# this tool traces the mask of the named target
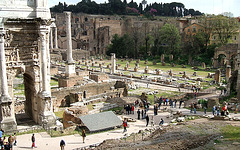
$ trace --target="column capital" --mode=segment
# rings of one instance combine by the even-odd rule
[[[6,33],[3,27],[0,27],[0,38],[4,37]],[[1,38],[0,41],[1,43],[4,42]]]
[[[69,14],[70,16],[72,12],[68,11],[64,11],[63,13],[69,16]]]

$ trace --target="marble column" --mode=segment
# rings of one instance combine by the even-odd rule
[[[47,67],[47,49],[46,38],[47,28],[45,26],[41,26],[43,27],[40,27],[40,31],[39,32],[40,37],[41,53],[41,67],[42,83],[42,91],[43,95],[48,95],[51,93],[48,91],[49,87],[48,89],[49,84],[48,86]]]
[[[111,65],[112,69],[111,68],[113,75],[115,72],[116,68],[116,64],[115,53],[111,53],[111,61],[112,67]]]
[[[52,33],[53,28],[50,28],[49,41],[50,39],[50,48],[52,51],[53,47],[53,31]]]
[[[66,72],[66,76],[70,76],[75,74],[75,65],[74,61],[72,57],[72,45],[71,30],[71,12],[64,12],[65,14],[66,27],[67,41],[67,63]]]
[[[7,79],[6,64],[5,56],[4,39],[5,32],[3,27],[0,27],[0,65],[1,91],[2,91],[0,101],[0,128],[6,131],[12,130],[16,130],[17,129],[15,116],[14,111],[14,104],[12,101],[11,97],[9,96],[8,89]]]
[[[55,33],[54,39],[55,37],[54,43],[55,41],[54,48],[57,49],[58,49],[58,45],[57,36],[58,35],[57,32],[57,27],[54,28],[55,30],[54,29]]]
[[[231,66],[229,65],[227,65],[226,70],[226,80],[228,83],[230,76],[231,78]]]
[[[0,69],[1,81],[1,85],[2,97],[9,97],[8,90],[7,80],[6,67],[5,53],[4,44],[4,40],[5,42],[4,38],[5,32],[3,28],[0,28]]]

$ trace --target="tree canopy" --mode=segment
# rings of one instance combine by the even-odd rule
[[[152,15],[161,16],[165,16],[180,17],[188,15],[196,16],[197,15],[202,15],[202,13],[193,9],[189,9],[185,8],[184,4],[176,2],[168,3],[151,3],[147,5],[145,9],[143,9],[143,4],[141,3],[138,4],[132,0],[131,0],[128,4],[126,0],[120,1],[122,0],[110,0],[106,3],[97,4],[95,1],[87,0],[82,0],[82,1],[78,3],[75,5],[67,5],[64,1],[64,3],[59,2],[59,4],[54,6],[55,7],[50,8],[51,12],[56,12],[60,13],[64,11],[71,11],[74,13],[81,13],[94,14],[111,15],[115,14],[122,15],[130,15],[147,14],[152,13]]]

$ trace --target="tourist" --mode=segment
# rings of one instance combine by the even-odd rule
[[[220,106],[217,106],[217,116],[219,116],[220,110]]]
[[[137,112],[138,116],[138,120],[140,120],[140,110],[139,108]]]
[[[144,110],[141,111],[142,117],[143,120],[144,118]]]
[[[32,144],[32,148],[35,147],[35,136],[36,135],[32,134],[32,139],[31,137]]]
[[[204,110],[204,114],[206,114],[207,108],[205,105]]]
[[[3,139],[3,143],[5,146],[8,142],[8,140],[4,135]]]
[[[14,139],[14,144],[12,145],[16,146],[17,142],[17,139],[16,134],[15,132],[13,137]]]
[[[197,92],[194,93],[194,98],[196,99],[197,96]]]
[[[123,122],[124,131],[122,132],[126,132],[127,131],[126,127],[127,129],[127,119],[125,118]]]
[[[166,98],[166,105],[168,105],[168,98]]]
[[[190,109],[191,107],[190,112],[191,114],[193,110],[193,103],[191,103]]]
[[[172,99],[169,100],[170,106],[172,109],[173,107]]]
[[[174,101],[175,105],[174,103],[174,108],[176,108],[176,106],[177,100],[175,99]]]
[[[151,122],[151,127],[155,126],[154,125],[154,119],[152,115]]]
[[[226,95],[227,91],[224,87],[224,95]]]
[[[1,150],[5,148],[4,147],[3,138],[1,136],[0,141]]]
[[[60,142],[60,144],[61,150],[64,150],[65,145],[65,141],[62,139]]]
[[[147,114],[146,119],[146,128],[148,126],[149,120],[149,116]]]
[[[196,114],[197,104],[197,102],[195,102],[194,105],[194,114]]]
[[[181,100],[180,99],[179,105],[179,109],[180,109],[183,101]]]
[[[13,147],[14,137],[13,139],[12,135],[10,135],[8,139],[9,147],[11,150]]]
[[[163,125],[164,124],[164,120],[161,118],[159,125]]]
[[[214,117],[215,114],[215,107],[214,105],[212,111]]]
[[[134,105],[132,105],[131,110],[133,113],[134,115]]]
[[[86,135],[85,130],[83,128],[82,133],[83,143],[85,143],[85,139]]]
[[[3,132],[2,128],[1,130],[0,128],[0,138],[2,138]]]

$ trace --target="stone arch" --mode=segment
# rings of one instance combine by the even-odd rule
[[[32,76],[26,73],[24,73],[23,76],[24,80],[25,94],[26,102],[25,100],[25,105],[24,110],[25,108],[25,113],[31,118],[33,118],[33,108],[34,92],[34,84],[35,86],[33,78],[31,77]]]
[[[218,58],[220,54],[221,56],[221,54],[225,55],[228,62],[230,62],[232,56],[237,54],[238,44],[226,44],[226,45],[219,47],[218,46],[215,50],[214,57],[214,68],[218,68],[219,67],[218,64]]]

